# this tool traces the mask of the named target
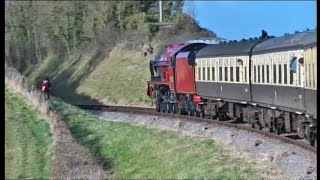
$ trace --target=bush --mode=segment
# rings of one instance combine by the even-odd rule
[[[150,23],[149,26],[149,31],[150,33],[154,33],[159,31],[159,27],[157,25],[153,24]]]

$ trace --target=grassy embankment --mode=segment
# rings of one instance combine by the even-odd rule
[[[35,109],[27,105],[23,97],[13,93],[8,88],[5,91],[5,178],[8,179],[29,178],[34,179],[48,179],[50,176],[52,157],[52,143],[53,143],[48,123],[40,117]]]
[[[100,52],[96,49],[94,49],[89,52],[79,52],[82,54],[77,54],[70,56],[68,60],[62,61],[49,57],[34,71],[27,76],[36,83],[39,83],[44,76],[52,77],[53,85],[53,94],[70,103],[83,103],[90,102],[91,99],[96,99],[100,102],[108,104],[109,103],[140,105],[150,104],[150,100],[146,93],[146,81],[149,80],[149,60],[152,56],[143,57],[142,52],[138,52],[121,49],[120,47],[116,47],[110,52]]]
[[[74,136],[78,141],[89,149],[96,156],[101,159],[106,169],[112,172],[111,178],[205,178],[234,179],[239,178],[244,179],[252,177],[259,177],[258,172],[253,166],[234,157],[229,152],[218,145],[212,140],[206,140],[200,141],[194,138],[182,136],[177,133],[169,131],[164,131],[133,126],[127,123],[111,122],[98,120],[96,117],[74,107],[66,104],[60,101],[54,101],[54,106],[62,113]]]
[[[158,23],[158,17],[154,7],[158,3],[154,1],[128,1],[121,3],[115,2],[76,2],[67,1],[59,3],[50,2],[18,3],[6,3],[6,14],[5,61],[7,65],[15,67],[25,76],[39,86],[43,78],[47,76],[52,80],[52,94],[71,103],[96,103],[100,101],[106,104],[137,105],[150,105],[151,101],[146,94],[146,81],[150,79],[148,61],[155,56],[144,57],[143,55],[150,43],[154,49],[155,54],[166,45],[186,42],[195,39],[213,39],[218,38],[215,33],[201,27],[191,15],[183,11],[184,4],[181,0],[174,3],[167,1],[163,2],[164,11],[163,18],[163,23]],[[22,27],[17,29],[16,26]]]
[[[44,77],[49,77],[52,81],[52,93],[56,96],[70,103],[97,103],[126,105],[145,106],[150,106],[151,101],[146,92],[147,86],[146,82],[150,80],[149,61],[168,44],[185,42],[192,39],[203,36],[201,30],[180,29],[184,26],[179,26],[173,29],[164,30],[152,36],[151,40],[148,40],[146,35],[140,32],[136,33],[124,33],[106,32],[104,35],[106,40],[103,40],[106,45],[101,46],[90,43],[69,52],[65,59],[59,59],[56,54],[51,53],[40,63],[30,68],[23,74],[35,83],[39,84]],[[148,44],[152,45],[154,49],[154,54],[144,57],[143,53],[146,49]],[[117,37],[115,41],[107,40]]]

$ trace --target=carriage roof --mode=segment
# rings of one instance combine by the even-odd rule
[[[252,52],[254,54],[268,53],[269,52],[282,51],[298,49],[301,49],[312,46],[316,46],[317,40],[316,30],[312,31],[308,31],[289,35],[288,35],[270,39],[267,40],[262,42],[255,46]]]
[[[246,55],[248,55],[253,46],[258,43],[262,41],[261,39],[256,39],[258,40],[242,41],[236,42],[232,42],[221,44],[215,44],[209,45],[206,47],[198,51],[197,55],[196,56],[197,58],[208,57],[229,56]]]

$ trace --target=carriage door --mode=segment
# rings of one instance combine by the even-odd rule
[[[301,89],[299,93],[299,96],[298,101],[299,99],[297,106],[298,109],[305,109],[305,88],[307,84],[306,85],[305,76],[305,69],[304,64],[306,63],[302,62],[305,60],[304,55],[303,53],[299,53],[298,51],[297,56],[297,61],[298,59],[297,66],[298,77],[297,81],[298,87],[302,88]],[[299,103],[299,107],[298,105]]]

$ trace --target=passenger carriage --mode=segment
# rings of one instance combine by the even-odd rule
[[[268,130],[279,134],[290,133],[297,133],[301,137],[308,139],[311,144],[315,144],[316,140],[317,113],[316,108],[317,65],[316,44],[316,31],[309,31],[276,38],[258,38],[236,42],[207,45],[199,43],[178,45],[180,47],[169,46],[162,59],[155,59],[153,69],[159,69],[159,77],[148,82],[148,88],[152,84],[155,88],[158,111],[191,115],[212,119],[223,120],[231,120],[235,123],[248,122],[253,127],[257,126],[262,130]]]

